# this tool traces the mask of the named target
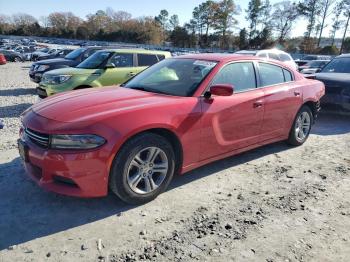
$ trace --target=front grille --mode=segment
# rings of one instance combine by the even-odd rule
[[[41,88],[37,87],[37,90],[36,88],[38,96],[43,99],[47,97],[47,93],[46,90]]]
[[[41,133],[38,132],[28,128],[26,128],[25,131],[26,137],[27,137],[34,143],[42,147],[48,148],[49,146],[49,135]]]

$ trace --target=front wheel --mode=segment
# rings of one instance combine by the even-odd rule
[[[155,134],[145,133],[133,138],[125,143],[115,158],[113,164],[110,175],[109,184],[110,189],[122,200],[130,204],[139,204],[148,202],[152,200],[165,190],[171,181],[174,174],[175,166],[175,158],[173,149],[170,143],[163,137]]]
[[[311,126],[313,122],[313,115],[309,107],[307,106],[303,106],[299,111],[297,114],[289,134],[289,137],[287,141],[289,144],[297,146],[302,145],[307,139],[309,135],[311,130]]]

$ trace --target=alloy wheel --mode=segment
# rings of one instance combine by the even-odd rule
[[[165,152],[161,149],[157,147],[147,147],[138,152],[131,161],[127,170],[127,182],[131,190],[138,194],[147,194],[152,192],[158,188],[162,184],[166,177],[168,171],[169,165],[167,156]]]
[[[308,112],[302,112],[297,119],[296,123],[295,132],[297,141],[302,142],[305,140],[309,133],[311,126],[311,120],[310,116]]]

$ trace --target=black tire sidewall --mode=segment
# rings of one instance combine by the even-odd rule
[[[307,140],[311,131],[311,127],[313,122],[313,115],[311,109],[307,106],[303,105],[301,108],[298,112],[295,118],[289,134],[288,143],[296,146],[301,145]],[[296,137],[296,132],[295,132],[297,121],[297,120],[302,113],[303,113],[306,112],[309,114],[310,118],[310,128],[307,135],[306,135],[304,140],[302,141],[298,141]]]
[[[167,188],[173,177],[175,168],[175,155],[170,143],[164,137],[154,134],[144,133],[133,138],[124,144],[114,159],[110,174],[109,182],[109,186],[112,192],[125,202],[132,204],[140,204],[148,202],[154,199]],[[146,194],[138,194],[130,188],[127,182],[127,169],[134,156],[143,149],[152,146],[158,147],[164,151],[168,159],[168,171],[166,177],[161,185],[157,189],[150,193]]]

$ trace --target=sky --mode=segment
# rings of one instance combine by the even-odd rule
[[[119,10],[126,11],[132,14],[133,17],[148,16],[156,16],[161,9],[166,9],[171,14],[178,14],[181,25],[187,22],[191,19],[193,8],[203,2],[205,0],[132,0],[134,1],[126,0],[29,0],[0,0],[0,14],[11,15],[17,13],[27,13],[37,18],[47,15],[52,12],[61,11],[67,12],[70,11],[81,18],[85,18],[87,14],[94,13],[100,9],[104,10],[108,7],[112,7],[115,11]],[[241,15],[236,18],[239,22],[238,27],[242,28],[248,26],[246,19],[244,10],[247,9],[248,0],[236,0],[235,3],[241,7],[242,11]],[[302,36],[306,29],[306,21],[300,19],[294,26],[292,32],[292,36]],[[323,36],[328,37],[330,25],[325,31]],[[282,1],[283,0],[270,0],[271,4]]]

